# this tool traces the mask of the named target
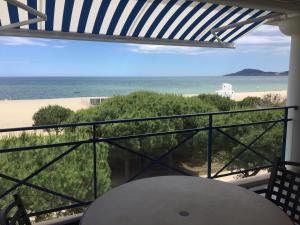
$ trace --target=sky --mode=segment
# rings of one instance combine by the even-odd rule
[[[111,43],[97,42],[44,39],[13,37],[0,37],[0,76],[209,76],[222,75],[248,68],[279,72],[288,70],[289,56],[290,38],[281,34],[277,27],[273,26],[264,25],[235,42],[236,49],[220,49],[210,48],[146,45]]]

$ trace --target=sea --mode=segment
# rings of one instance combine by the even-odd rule
[[[155,76],[151,77],[0,77],[0,99],[41,99],[62,98],[83,97],[104,96],[125,95],[137,91],[150,91],[162,93],[187,94],[212,93],[221,88],[222,83],[229,83],[233,85],[233,91],[238,92],[278,91],[287,89],[287,77],[266,77],[255,76],[247,77],[243,76],[239,77],[211,76],[190,76],[164,77]]]

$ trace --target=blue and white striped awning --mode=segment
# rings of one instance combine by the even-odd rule
[[[232,47],[233,42],[266,21],[263,19],[259,19],[276,13],[256,9],[252,9],[221,5],[192,0],[0,0],[0,35],[5,35],[73,39],[128,42],[179,45],[222,47]],[[217,38],[210,32],[214,29],[234,24],[240,23],[249,20],[250,22],[217,32]],[[45,17],[31,24],[25,22],[29,20],[37,19],[39,15],[25,8],[18,5],[18,3],[25,5],[30,9],[33,9]],[[12,27],[17,25],[22,26],[13,28]]]

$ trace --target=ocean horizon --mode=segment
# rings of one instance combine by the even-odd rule
[[[272,91],[287,90],[287,85],[288,77],[284,76],[280,77],[266,76],[253,76],[247,77],[243,76],[237,77],[213,76],[145,76],[141,77],[135,76],[121,77],[71,76],[65,76],[61,77],[55,76],[42,77],[32,76],[23,77],[19,76],[9,77],[0,76],[0,99],[18,100],[19,99],[38,99],[61,98],[83,97],[104,96],[124,95],[136,91],[150,91],[162,93],[183,94],[215,93],[215,91],[221,88],[222,83],[232,83],[234,92],[251,92]]]

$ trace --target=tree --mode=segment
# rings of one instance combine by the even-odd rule
[[[39,109],[33,116],[34,126],[47,125],[60,124],[65,123],[68,119],[73,113],[73,111],[71,110],[58,105],[49,105],[49,106]],[[56,136],[59,133],[61,129],[57,128],[52,129],[56,132]],[[49,134],[52,130],[50,129],[46,129]]]

